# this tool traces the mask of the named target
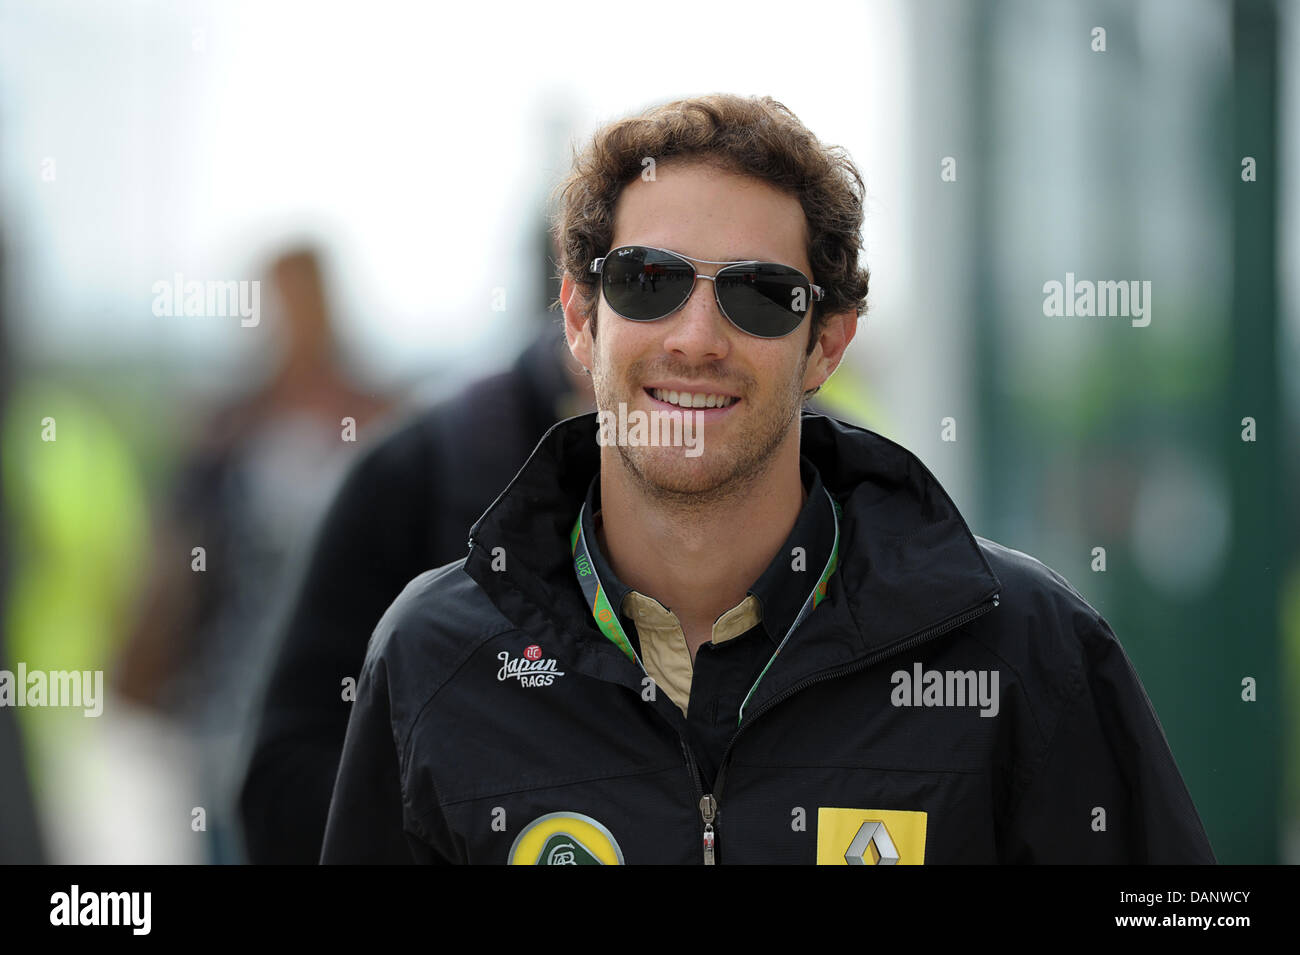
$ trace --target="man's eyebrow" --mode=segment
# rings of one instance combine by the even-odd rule
[[[729,250],[716,261],[725,262],[768,262],[779,263],[784,261],[781,257],[774,257],[738,252],[734,250]]]

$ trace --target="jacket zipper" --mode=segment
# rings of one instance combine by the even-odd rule
[[[701,815],[704,821],[703,847],[704,851],[704,865],[714,865],[714,837],[712,823],[716,810],[716,806],[711,795],[704,794],[695,759],[684,737],[679,735],[679,741],[688,766]]]
[[[703,844],[705,865],[715,865],[715,844],[716,836],[713,825],[717,809],[716,798],[712,795],[705,794],[700,800],[700,809],[704,824]]]
[[[720,806],[720,797],[730,754],[741,733],[764,713],[791,696],[809,686],[863,669],[957,628],[989,612],[999,605],[1000,594],[995,593],[983,603],[930,628],[918,635],[863,659],[822,673],[804,680],[779,694],[754,713],[750,721],[739,728],[728,743],[721,762],[713,793],[702,795],[699,805],[703,824],[704,865],[714,865],[717,845],[716,821]],[[697,790],[701,788],[689,748],[682,742]]]

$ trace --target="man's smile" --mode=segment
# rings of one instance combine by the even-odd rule
[[[739,397],[720,391],[710,390],[709,386],[703,385],[690,389],[683,387],[647,387],[643,389],[656,405],[685,410],[724,412],[742,401]]]

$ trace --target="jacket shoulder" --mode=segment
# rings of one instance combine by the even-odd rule
[[[977,535],[975,539],[992,570],[1002,583],[1001,602],[1011,600],[1013,605],[1028,606],[1025,602],[1031,598],[1056,606],[1059,611],[1078,611],[1097,619],[1099,614],[1067,579],[1047,565],[1030,555]]]
[[[363,679],[377,668],[382,668],[386,679],[393,727],[403,739],[423,709],[482,643],[514,628],[464,570],[463,559],[424,572],[410,581],[381,617],[369,642],[362,670]]]
[[[976,536],[977,543],[1001,585],[998,608],[978,621],[969,632],[1019,675],[1022,685],[1036,688],[1048,698],[1038,700],[1035,709],[1048,708],[1080,693],[1092,667],[1101,659],[1123,651],[1113,632],[1094,607],[1060,574],[1032,556],[987,539]]]

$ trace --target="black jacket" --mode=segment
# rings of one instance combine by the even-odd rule
[[[368,647],[329,812],[322,862],[554,862],[701,863],[710,855],[719,863],[895,862],[906,863],[1213,863],[1212,850],[1145,692],[1111,629],[1065,580],[1031,557],[973,536],[945,491],[913,454],[874,433],[817,415],[804,415],[802,448],[841,507],[839,563],[824,598],[776,657],[749,702],[711,793],[703,793],[678,708],[662,693],[646,693],[645,673],[598,630],[576,579],[569,534],[598,462],[594,415],[552,427],[514,480],[473,527],[468,558],[415,578],[384,615]],[[956,693],[997,679],[996,715]]]

